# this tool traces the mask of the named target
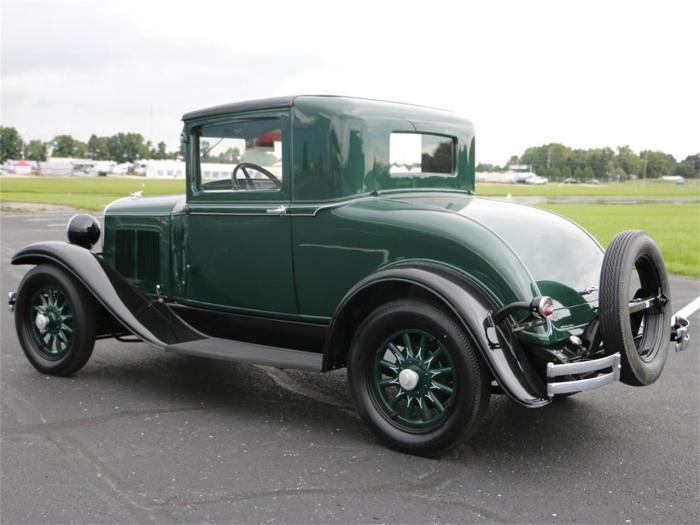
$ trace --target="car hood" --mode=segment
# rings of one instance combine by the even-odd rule
[[[539,290],[539,294],[553,297],[557,311],[553,319],[561,329],[581,325],[584,319],[589,319],[592,307],[597,305],[598,295],[597,290],[604,253],[603,248],[588,232],[568,219],[544,210],[497,200],[480,198],[465,194],[447,193],[443,194],[413,194],[399,199],[420,205],[440,208],[448,212],[456,213],[479,224],[493,233],[519,258]]]
[[[175,213],[185,205],[186,199],[183,193],[178,195],[167,195],[148,197],[130,196],[119,199],[107,205],[104,211],[104,215],[147,215],[151,216],[164,215],[169,215]]]

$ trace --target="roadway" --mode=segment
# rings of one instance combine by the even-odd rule
[[[241,522],[370,523],[481,522],[699,523],[700,423],[699,354],[700,314],[691,315],[693,345],[687,353],[671,354],[661,379],[649,388],[633,388],[618,384],[572,397],[538,410],[527,410],[502,397],[492,397],[485,423],[468,444],[440,459],[422,459],[387,450],[356,417],[342,371],[325,375],[227,363],[166,354],[142,344],[98,341],[91,362],[73,378],[42,376],[26,362],[15,336],[12,314],[1,305],[0,523],[162,523]],[[19,247],[34,240],[63,239],[66,213],[3,215],[0,262],[2,298],[15,289],[27,268],[10,266],[9,259]],[[700,295],[700,282],[675,276],[670,280],[676,310]]]

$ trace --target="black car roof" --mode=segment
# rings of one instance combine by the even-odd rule
[[[209,116],[227,113],[232,113],[265,109],[288,107],[292,106],[293,102],[296,97],[291,96],[289,97],[279,97],[250,100],[227,104],[215,106],[189,112],[183,115],[182,120],[189,120]]]

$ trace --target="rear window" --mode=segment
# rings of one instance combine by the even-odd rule
[[[392,133],[390,139],[390,175],[395,176],[413,176],[418,174],[443,175],[455,175],[455,138],[442,135],[419,133],[402,133]]]

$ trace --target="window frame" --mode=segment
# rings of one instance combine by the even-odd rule
[[[402,178],[415,177],[419,178],[430,177],[456,178],[458,175],[457,154],[459,141],[456,136],[443,133],[417,130],[413,131],[405,130],[390,131],[389,138],[389,177]],[[426,135],[446,138],[451,140],[452,144],[452,171],[448,173],[428,171],[423,171],[416,173],[405,172],[399,173],[391,173],[391,136],[395,134],[398,135],[417,135],[421,136]]]
[[[189,143],[186,148],[188,173],[187,178],[188,193],[187,200],[193,202],[230,202],[243,201],[284,203],[291,200],[291,123],[289,110],[278,110],[271,111],[262,111],[234,114],[225,114],[220,116],[197,119],[187,123],[185,132]],[[282,186],[278,189],[236,190],[232,189],[202,190],[201,167],[199,152],[201,136],[198,132],[204,126],[225,124],[255,120],[271,120],[278,119],[282,136]]]

